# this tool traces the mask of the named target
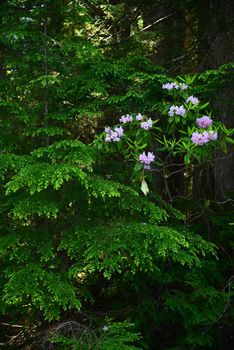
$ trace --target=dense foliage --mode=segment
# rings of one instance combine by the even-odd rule
[[[215,164],[222,158],[229,157],[233,141],[233,126],[218,115],[222,113],[214,103],[215,96],[222,98],[222,91],[230,88],[233,81],[233,62],[227,62],[218,68],[195,74],[190,64],[185,65],[190,71],[181,71],[177,77],[155,62],[154,52],[161,44],[164,29],[161,21],[157,32],[146,28],[148,19],[141,1],[97,1],[6,0],[0,6],[0,51],[2,58],[0,66],[0,129],[1,222],[0,245],[1,273],[0,281],[1,345],[6,349],[92,349],[113,350],[148,349],[176,350],[199,349],[231,349],[233,311],[231,303],[233,278],[231,274],[233,263],[230,243],[233,230],[233,204],[232,193],[225,193],[225,197],[218,198],[215,189],[218,185],[214,172]],[[198,10],[193,1],[169,2],[146,1],[147,8],[153,9],[156,3],[182,11],[183,6],[199,18]],[[192,59],[199,60],[195,52]]]

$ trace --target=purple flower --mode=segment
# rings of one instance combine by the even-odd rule
[[[170,116],[179,115],[184,116],[186,112],[186,108],[185,110],[184,106],[179,106],[181,107],[173,105],[172,105],[169,110],[168,115]]]
[[[151,118],[149,118],[146,122],[142,122],[141,124],[141,128],[145,130],[150,130],[148,129],[152,128],[153,123]]]
[[[210,130],[209,132],[208,130],[209,138],[211,141],[216,141],[218,137],[218,133],[212,130]]]
[[[144,168],[146,169],[150,169],[150,163],[154,161],[155,157],[153,153],[149,151],[147,156],[145,152],[144,151],[143,153],[139,155],[139,159],[142,164],[144,164]]]
[[[211,130],[209,131],[204,131],[201,133],[197,132],[199,131],[193,132],[191,139],[194,144],[198,145],[202,145],[210,141],[216,141],[218,137],[218,135],[216,131]]]
[[[213,122],[211,118],[207,116],[202,116],[204,117],[198,118],[196,119],[196,123],[199,128],[203,129],[208,127],[212,125]]]
[[[197,131],[195,132],[193,132],[191,138],[192,142],[196,145],[201,145],[202,143],[202,134],[201,134]]]
[[[206,131],[205,130],[202,134],[202,138],[203,144],[204,144],[210,141],[210,136],[208,132]]]
[[[136,120],[139,121],[143,119],[143,117],[141,113],[140,113],[136,116]]]
[[[199,103],[199,99],[198,98],[193,96],[189,96],[186,100],[186,103],[189,103],[190,102],[194,105]]]
[[[120,138],[117,132],[111,131],[110,136],[113,141],[116,142],[120,141]]]
[[[105,142],[111,142],[112,140],[110,134],[106,134],[105,138]]]
[[[210,137],[208,133],[209,132],[204,131],[203,133],[198,133],[200,132],[197,131],[193,132],[191,138],[192,142],[196,145],[202,145],[210,141]]]
[[[128,113],[126,116],[122,116],[119,120],[121,123],[125,123],[124,124],[128,122],[132,122],[133,119],[132,116],[131,117]]]
[[[119,137],[122,137],[124,132],[124,130],[121,126],[119,127],[115,127],[114,131],[118,134]]]
[[[109,127],[105,128],[106,135],[105,138],[105,142],[116,142],[120,141],[120,139],[124,134],[124,130],[121,126],[119,127],[115,127],[114,131],[113,129],[112,131]]]
[[[162,88],[167,90],[178,89],[179,87],[175,82],[169,83],[170,82],[167,83],[162,85]]]

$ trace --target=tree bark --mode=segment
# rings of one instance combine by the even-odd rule
[[[204,53],[204,42],[202,43],[200,59],[199,65],[201,70],[211,69],[215,69],[224,64],[234,61],[234,43],[233,39],[234,35],[234,4],[233,0],[210,0],[208,5],[208,1],[205,1],[208,12],[201,11],[200,24],[202,28],[207,30],[206,51]],[[228,153],[225,157],[221,153],[217,152],[214,165],[214,192],[216,199],[224,199],[232,192],[234,192],[234,162],[233,147],[229,147]],[[227,128],[234,128],[234,120],[233,116],[234,110],[233,102],[234,98],[234,88],[232,83],[220,90],[217,97],[212,101],[213,108],[216,113],[215,117],[224,123]]]

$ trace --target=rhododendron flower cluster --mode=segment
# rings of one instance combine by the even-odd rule
[[[199,103],[199,99],[198,98],[193,96],[189,96],[186,100],[186,103],[189,103],[190,102],[194,105]]]
[[[162,88],[167,90],[178,89],[179,87],[176,83],[172,82],[173,83],[166,83],[162,85]]]
[[[184,90],[188,88],[188,86],[184,83],[180,83],[178,84],[174,82],[169,82],[162,85],[162,87],[163,89],[168,90],[176,89],[177,90],[179,89]]]
[[[134,121],[133,120],[132,116],[128,114],[126,116],[122,116],[119,120],[120,122],[126,124],[124,123],[130,122]]]
[[[144,169],[150,169],[150,163],[152,163],[154,161],[155,157],[153,153],[152,152],[148,152],[147,156],[145,152],[143,152],[143,153],[139,155],[139,159],[142,164],[144,164]]]
[[[192,142],[196,145],[202,145],[208,142],[209,142],[209,135],[207,131],[202,132],[204,133],[198,133],[200,132],[196,131],[192,133],[192,137],[191,138]]]
[[[186,108],[185,110],[184,106],[179,106],[181,107],[173,105],[172,105],[169,110],[168,115],[171,116],[177,115],[184,116],[186,113]]]
[[[119,139],[123,136],[124,132],[124,130],[121,125],[120,127],[115,127],[114,130],[108,127],[105,128],[106,135],[105,138],[105,142],[113,142],[111,141],[117,142],[121,140]],[[142,121],[140,124],[140,127],[145,130],[149,130],[153,126],[153,122],[151,118],[147,119],[149,120],[144,121],[142,120],[144,119],[141,113],[138,113],[135,118],[136,121]],[[121,116],[121,119],[120,117],[119,121],[124,124],[133,121],[133,117],[131,115],[127,114],[126,116]]]
[[[218,135],[216,131],[212,130],[208,130],[208,131],[199,132],[197,131],[192,133],[191,139],[192,141],[195,145],[202,145],[210,141],[216,141],[218,137]],[[198,118],[196,119],[196,123],[199,128],[204,129],[212,125],[213,121],[210,117],[206,116],[202,116],[204,117]]]
[[[153,122],[151,118],[150,118],[146,121],[141,123],[141,128],[145,130],[150,130],[148,129],[152,128]]]
[[[204,131],[201,133],[200,134],[197,130],[196,132],[193,132],[191,139],[194,144],[197,145],[202,145],[209,142],[209,141],[213,141],[217,140],[217,136],[218,138],[217,132],[213,131]]]
[[[207,116],[202,116],[204,117],[198,118],[196,119],[196,123],[199,128],[203,129],[208,127],[212,125],[213,122],[211,118]]]
[[[108,142],[116,142],[120,141],[120,139],[124,134],[124,129],[121,127],[115,127],[114,130],[112,130],[108,127],[106,128],[105,129],[106,134],[105,141]]]
[[[216,141],[218,137],[218,135],[216,131],[212,130],[206,130],[202,132],[196,131],[192,133],[191,140],[195,145],[203,145],[209,142],[210,141]],[[205,129],[211,126],[213,122],[211,118],[207,116],[202,116],[204,117],[198,118],[196,120],[196,125],[201,129]],[[183,105],[179,106],[173,105],[169,108],[168,115],[171,117],[175,115],[178,115],[183,116],[186,114],[186,110],[184,106]],[[181,83],[178,84],[174,82],[171,83],[167,83],[162,85],[162,88],[168,90],[177,89],[181,88],[179,89],[183,90],[188,88],[187,84]],[[192,95],[188,97],[187,96],[186,103],[190,103],[194,105],[198,104],[200,102],[198,98]]]
[[[106,135],[105,136],[105,142],[118,142],[124,134],[124,130],[122,126],[120,126],[113,129],[109,128],[111,127],[106,127],[105,130]],[[144,164],[144,169],[150,169],[150,164],[154,161],[155,157],[153,153],[148,151],[147,155],[144,151],[143,153],[139,155],[139,159],[142,164]],[[145,130],[149,130],[153,126],[153,122],[151,118],[147,120],[143,121],[144,119],[141,113],[138,113],[135,118],[136,121],[140,121],[140,127]],[[131,115],[127,114],[126,116],[122,116],[119,120],[123,123],[131,122],[133,121],[133,117]]]

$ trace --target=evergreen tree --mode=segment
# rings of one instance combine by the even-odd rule
[[[224,337],[219,329],[219,320],[229,335],[229,323],[222,318],[230,304],[230,262],[218,252],[224,267],[223,271],[216,259],[218,242],[229,252],[230,216],[222,216],[219,221],[214,215],[206,220],[211,223],[214,233],[211,240],[207,230],[197,224],[193,229],[186,227],[184,215],[156,191],[145,197],[139,187],[131,185],[132,163],[124,162],[120,152],[112,153],[93,138],[107,125],[115,124],[120,115],[128,113],[159,113],[160,101],[164,98],[161,86],[166,78],[165,69],[156,65],[154,50],[164,31],[164,25],[147,27],[159,17],[168,15],[165,10],[171,7],[178,9],[173,21],[175,51],[179,54],[187,48],[180,48],[186,37],[186,26],[175,20],[187,14],[178,3],[147,1],[148,9],[144,8],[142,1],[127,1],[7,0],[2,2],[0,9],[0,47],[1,61],[0,104],[1,152],[0,156],[1,196],[0,214],[1,218],[0,248],[1,264],[0,290],[2,298],[0,306],[3,319],[2,342],[6,344],[8,337],[15,334],[7,324],[19,323],[24,329],[9,346],[18,348],[70,348],[74,346],[109,350],[146,348],[171,349],[185,349],[189,347],[223,349],[218,337]],[[205,97],[207,87],[215,87],[221,76],[225,83],[230,64],[217,71],[209,72],[197,77],[197,91]],[[182,26],[184,36],[179,45],[176,40]],[[72,331],[67,332],[67,320],[74,320]],[[151,23],[149,12],[156,8]],[[85,330],[87,337],[81,337],[80,328]],[[103,335],[102,325],[111,331]],[[166,52],[167,39],[161,41]],[[185,200],[179,208],[189,206]],[[130,323],[124,320],[134,322],[136,331]],[[174,50],[170,47],[170,60]],[[189,13],[195,10],[188,5]],[[58,333],[58,323],[63,326]],[[104,321],[103,314],[110,317]],[[117,323],[110,321],[113,316]],[[92,321],[92,328],[87,324]]]

